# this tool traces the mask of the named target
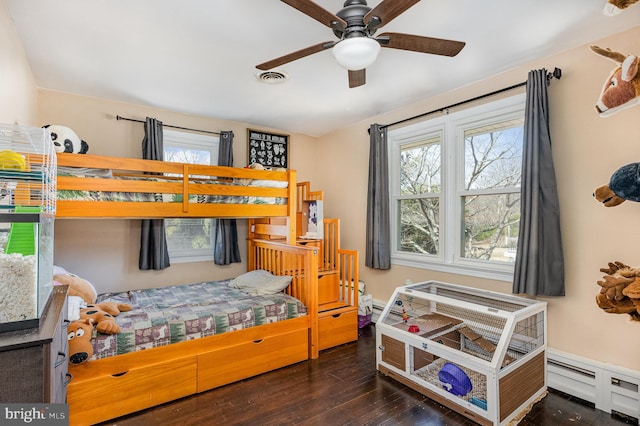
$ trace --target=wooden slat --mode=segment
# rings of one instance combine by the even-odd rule
[[[187,212],[183,211],[181,203],[128,202],[79,201],[63,200],[57,200],[57,218],[112,218],[129,219],[152,218],[172,218],[205,217],[230,218],[241,218],[246,217],[247,211],[246,205],[226,204],[205,204],[189,203]],[[253,217],[274,217],[285,216],[287,212],[287,205],[253,205],[251,209]]]

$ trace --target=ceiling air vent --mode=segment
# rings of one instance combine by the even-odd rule
[[[286,82],[288,79],[288,75],[281,71],[264,71],[256,74],[258,79],[264,83],[273,84],[280,84]]]

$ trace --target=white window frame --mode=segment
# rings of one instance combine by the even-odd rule
[[[163,129],[163,147],[167,148],[171,147],[189,149],[204,150],[210,152],[210,165],[218,165],[219,135],[199,134]],[[212,245],[211,249],[203,249],[179,250],[173,249],[168,245],[169,256],[172,263],[184,263],[206,261],[212,261],[214,258],[213,247],[215,235],[215,226],[211,225],[211,236]]]
[[[392,264],[510,282],[513,278],[514,264],[464,258],[460,254],[461,236],[462,210],[459,206],[459,199],[464,193],[464,130],[491,123],[524,117],[525,101],[525,94],[520,94],[453,113],[447,113],[437,117],[388,131],[388,137],[390,188],[391,257]],[[441,135],[441,174],[439,251],[437,255],[410,253],[398,250],[399,226],[398,200],[402,198],[399,193],[400,165],[400,152],[403,145],[429,139]]]

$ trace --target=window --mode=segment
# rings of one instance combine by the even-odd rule
[[[520,216],[520,189],[522,158],[524,114],[524,94],[389,131],[390,190],[392,229],[392,262],[397,264],[504,280],[512,280]]]
[[[187,219],[165,219],[165,230],[170,260],[175,263],[213,260],[213,253],[215,230],[215,219],[201,218]],[[197,164],[217,165],[219,140],[217,136],[195,134],[183,132],[164,130],[163,138],[164,146],[164,160],[168,161]]]

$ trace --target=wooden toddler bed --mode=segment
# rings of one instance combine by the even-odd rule
[[[67,399],[70,415],[70,424],[77,425],[94,424],[196,393],[204,391],[318,356],[317,309],[318,251],[310,248],[264,241],[249,241],[249,270],[265,270],[276,276],[290,275],[292,279],[284,293],[299,300],[306,309],[306,315],[299,315],[295,303],[288,302],[294,318],[273,322],[262,319],[264,324],[166,345],[132,352],[89,361],[83,364],[69,366],[72,377],[67,389]]]
[[[282,171],[270,171],[218,166],[211,166],[137,159],[58,153],[57,158],[58,168],[56,218],[186,218],[190,217],[241,218],[284,217],[289,223],[289,227],[281,231],[289,243],[295,241],[296,193],[296,172],[292,170]]]

